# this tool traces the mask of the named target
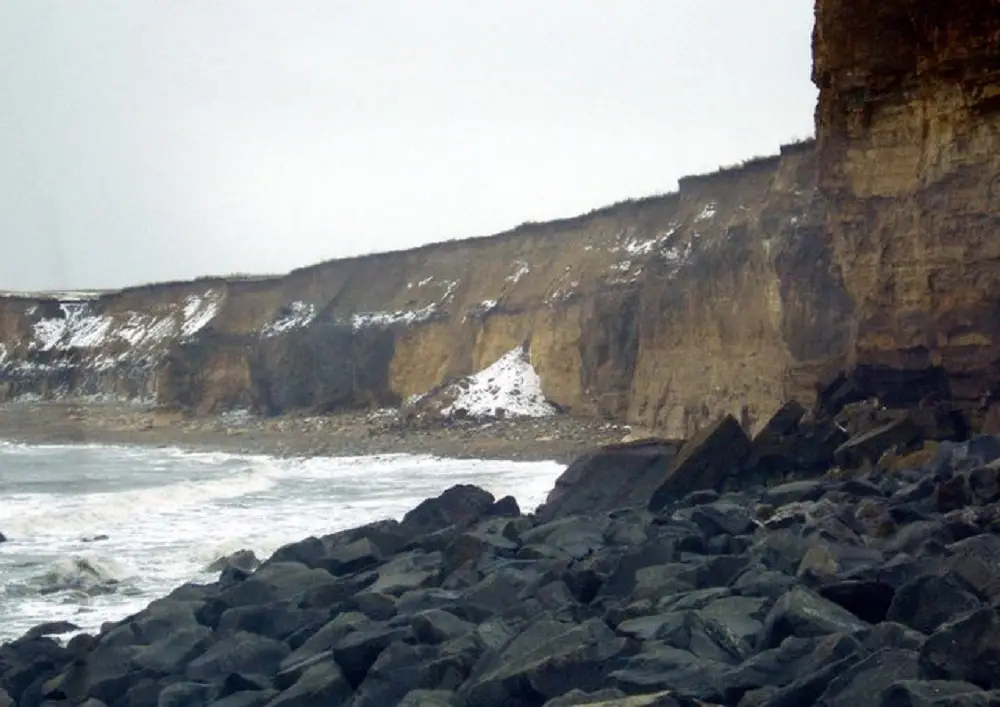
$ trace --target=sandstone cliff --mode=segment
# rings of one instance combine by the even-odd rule
[[[855,311],[848,362],[914,372],[937,372],[938,386],[967,405],[999,378],[1000,286],[1000,4],[993,0],[952,3],[929,0],[817,0],[814,39],[814,80],[820,90],[817,124],[820,187],[827,200],[828,240]]]
[[[137,288],[76,301],[11,297],[0,300],[0,341],[3,347],[3,394],[142,396],[204,412],[250,405],[269,412],[397,403],[453,377],[478,371],[525,341],[549,399],[581,413],[631,419],[670,434],[686,434],[720,410],[733,411],[751,425],[790,395],[809,396],[815,370],[840,360],[847,349],[852,308],[823,237],[823,206],[816,193],[814,149],[810,142],[734,169],[683,180],[677,193],[617,205],[577,218],[545,224],[527,224],[507,234],[393,253],[329,262],[270,280],[210,279]]]
[[[326,263],[267,280],[213,279],[136,288],[79,301],[17,297],[0,298],[0,396],[69,394],[144,397],[204,413],[235,406],[274,411],[394,404],[457,376],[479,371],[524,342],[550,400],[581,413],[626,419],[671,436],[685,436],[722,411],[732,413],[752,430],[786,398],[812,399],[817,381],[833,370],[851,369],[861,393],[909,406],[929,397],[955,400],[972,415],[979,396],[1000,378],[997,352],[1000,282],[1000,3],[982,0],[959,4],[916,0],[817,0],[814,40],[818,142],[785,147],[780,155],[709,175],[683,179],[677,193],[620,204],[573,219],[524,226],[502,235]]]

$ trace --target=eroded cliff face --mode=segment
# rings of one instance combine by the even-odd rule
[[[144,287],[75,302],[10,298],[0,300],[5,394],[144,396],[204,413],[232,407],[254,407],[267,412],[395,404],[455,377],[480,370],[526,341],[548,398],[577,412],[632,420],[671,435],[685,435],[722,410],[736,413],[751,427],[789,395],[809,397],[815,372],[840,360],[847,349],[852,308],[823,237],[823,207],[816,194],[814,148],[808,143],[733,170],[683,180],[679,193],[622,204],[562,222],[526,225],[508,234],[400,252],[326,263],[270,280],[211,280]]]
[[[820,188],[827,200],[830,245],[856,312],[849,362],[915,372],[939,370],[947,393],[969,408],[988,384],[997,382],[1000,307],[1000,4],[993,0],[970,0],[960,3],[929,0],[817,0],[814,39],[814,80],[820,90],[817,125]]]
[[[839,369],[854,369],[860,394],[876,394],[891,403],[913,405],[928,395],[957,401],[968,413],[988,386],[1000,381],[1000,4],[993,0],[947,3],[934,0],[817,0],[814,42],[818,145],[806,143],[731,170],[682,180],[678,193],[613,206],[578,218],[520,227],[508,234],[317,265],[275,279],[202,281],[145,287],[74,302],[50,298],[0,298],[0,398],[29,394],[143,397],[203,413],[247,405],[266,412],[394,404],[484,367],[525,343],[548,398],[572,410],[635,422],[668,436],[687,436],[717,414],[730,412],[752,431],[786,398],[813,399],[816,381]]]

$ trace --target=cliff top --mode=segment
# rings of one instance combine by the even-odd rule
[[[334,262],[361,262],[406,253],[430,253],[459,246],[473,246],[499,240],[535,235],[544,235],[580,226],[594,219],[615,216],[640,210],[647,206],[682,199],[691,191],[721,185],[749,172],[765,171],[774,167],[781,157],[810,150],[815,146],[815,139],[811,137],[781,145],[778,153],[754,157],[705,173],[681,177],[675,191],[627,199],[594,209],[579,215],[540,222],[526,221],[508,230],[490,234],[428,243],[410,248],[380,251],[339,258],[333,258],[291,270],[286,273],[260,274],[237,273],[226,275],[207,275],[191,279],[182,279],[138,284],[118,289],[100,290],[44,291],[0,291],[0,298],[19,299],[30,301],[51,300],[67,301],[96,299],[155,288],[185,287],[195,283],[211,286],[232,283],[264,283],[275,282],[291,275],[306,274],[325,267]]]

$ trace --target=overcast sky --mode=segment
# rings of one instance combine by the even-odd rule
[[[775,151],[782,142],[812,134],[815,91],[810,82],[812,3],[803,0],[224,0],[0,0],[0,290],[111,287],[150,281],[237,272],[280,272],[328,258],[497,232],[524,222],[572,215],[622,199],[673,190],[678,177]]]

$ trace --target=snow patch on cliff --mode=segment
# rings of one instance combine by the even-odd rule
[[[568,301],[578,296],[577,288],[581,285],[579,280],[573,280],[563,285],[552,292],[546,301],[551,305]]]
[[[442,415],[450,417],[464,411],[469,416],[478,418],[503,416],[537,418],[555,414],[556,408],[547,401],[542,391],[541,380],[530,362],[530,355],[524,346],[519,346],[506,354],[487,368],[454,384],[456,396],[452,404],[441,410]]]
[[[388,312],[379,312],[359,313],[352,315],[351,322],[354,329],[358,330],[367,327],[386,327],[396,325],[410,325],[428,320],[437,312],[437,303],[432,303],[424,307],[416,310]]]
[[[610,248],[608,252],[615,253],[625,252],[628,256],[635,258],[652,254],[676,234],[681,225],[676,222],[671,222],[667,230],[652,238],[641,238],[633,235],[625,239],[627,231],[620,232],[617,237],[617,241],[622,244]]]
[[[91,313],[89,304],[69,301],[60,303],[60,310],[64,313],[62,317],[43,319],[32,325],[33,337],[31,348],[43,351],[59,350],[77,348],[91,348],[99,346],[106,340],[107,335],[113,324],[112,318],[104,315],[96,315]]]
[[[263,327],[260,334],[263,339],[281,335],[293,329],[306,327],[312,322],[316,315],[316,309],[314,305],[295,300],[283,310],[280,316]]]
[[[193,336],[213,320],[218,313],[222,299],[222,294],[213,290],[208,290],[202,296],[195,295],[187,296],[183,309],[184,318],[181,327],[181,335],[186,338]]]
[[[437,284],[445,290],[437,302],[433,302],[421,308],[413,310],[399,310],[391,312],[365,312],[353,314],[350,319],[353,328],[357,330],[368,327],[388,327],[398,325],[406,326],[423,322],[429,320],[437,314],[441,306],[452,300],[456,291],[460,284],[460,280],[442,280]],[[428,285],[434,278],[430,277],[417,283],[418,288]]]
[[[114,333],[120,338],[127,342],[131,347],[138,347],[151,346],[176,336],[177,324],[172,316],[159,317],[133,312],[131,312],[126,322]]]
[[[711,219],[717,214],[717,202],[709,202],[695,218],[695,222],[699,222]]]
[[[661,250],[660,254],[667,266],[667,277],[672,278],[690,261],[694,246],[693,241],[689,241],[683,244],[674,245]]]
[[[115,360],[126,360],[141,349],[146,349],[178,336],[191,337],[206,326],[217,314],[222,300],[222,294],[210,289],[204,294],[188,296],[181,307],[175,307],[159,315],[131,311],[115,316],[97,311],[93,302],[80,300],[60,301],[59,306],[62,316],[43,318],[32,325],[32,336],[27,348],[37,351],[50,351],[80,349],[98,349],[124,342],[130,347]],[[105,354],[93,361],[106,368],[113,364]]]
[[[516,284],[520,279],[531,271],[529,264],[523,261],[515,261],[514,266],[514,271],[510,275],[506,277],[506,281]]]

